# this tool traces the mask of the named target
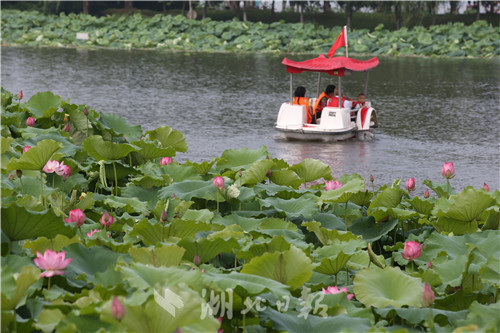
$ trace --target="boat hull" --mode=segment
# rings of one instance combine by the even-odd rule
[[[357,136],[356,132],[354,128],[350,130],[340,132],[322,131],[321,132],[315,131],[307,131],[307,129],[284,129],[276,127],[279,132],[282,139],[293,141],[308,141],[331,142],[335,142],[348,140],[356,137]]]

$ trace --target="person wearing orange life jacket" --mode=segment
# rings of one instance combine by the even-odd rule
[[[321,116],[323,108],[327,105],[328,101],[331,97],[333,97],[335,89],[335,85],[328,85],[325,90],[325,91],[320,94],[315,103],[313,108],[312,123],[317,123],[317,120],[322,117]]]
[[[329,99],[327,106],[330,107],[339,107],[338,102],[339,104],[338,89],[339,88],[335,88],[335,91],[334,96]],[[344,95],[342,90],[342,98],[341,96],[342,103],[341,107],[345,107],[345,103],[346,101],[350,101],[352,100],[345,96]]]
[[[311,110],[310,109],[309,100],[310,99],[305,97],[306,89],[302,86],[298,86],[294,92],[293,105],[304,105],[306,106],[307,118],[307,122],[310,123],[312,122]]]

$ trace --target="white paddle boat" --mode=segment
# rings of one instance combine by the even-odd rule
[[[318,97],[320,93],[321,74],[325,73],[338,77],[338,91],[342,91],[341,82],[341,77],[356,72],[366,72],[366,79],[364,89],[365,97],[367,93],[368,72],[378,65],[379,61],[377,57],[364,61],[344,57],[338,57],[326,58],[322,53],[319,57],[300,62],[296,62],[286,58],[281,62],[286,66],[286,70],[290,75],[290,101],[283,103],[280,108],[275,127],[280,133],[282,138],[289,140],[307,140],[331,142],[340,141],[356,138],[363,140],[374,138],[374,129],[378,127],[377,116],[375,110],[368,101],[359,109],[351,109],[351,103],[346,101],[342,107],[333,107],[327,106],[323,108],[320,121],[315,124],[307,123],[307,110],[305,105],[293,105],[293,74],[305,71],[318,72]],[[310,98],[311,110],[315,104],[316,98]],[[339,97],[331,97],[340,99],[338,105],[342,106],[342,102]]]

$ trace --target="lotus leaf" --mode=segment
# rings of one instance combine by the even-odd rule
[[[47,139],[42,141],[38,142],[36,146],[31,148],[22,155],[18,160],[14,159],[10,160],[6,167],[8,171],[9,170],[15,170],[19,169],[24,170],[42,170],[48,161],[55,152],[62,148],[62,145],[56,141]]]
[[[50,118],[57,110],[61,106],[62,98],[56,95],[51,92],[42,92],[34,94],[26,104],[27,107],[31,113],[36,118]]]
[[[161,144],[162,147],[170,147],[174,149],[179,152],[187,152],[187,145],[184,137],[180,131],[174,130],[169,127],[163,126],[154,130],[145,132],[147,136],[148,135],[151,140],[158,140]]]

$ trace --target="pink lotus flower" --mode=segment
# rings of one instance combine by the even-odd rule
[[[64,128],[64,131],[69,132],[70,132],[70,126],[69,122],[67,123],[66,124]]]
[[[71,174],[71,169],[69,166],[65,165],[64,166],[64,161],[60,163],[58,170],[56,170],[56,173],[61,176],[62,176],[63,180],[66,180],[72,173]]]
[[[77,227],[79,227],[85,223],[86,217],[82,210],[77,208],[78,209],[71,210],[69,213],[69,218],[65,218],[66,223],[76,223]]]
[[[483,187],[488,193],[490,190],[489,186],[485,183],[484,183]]]
[[[222,317],[218,317],[217,319],[218,319],[220,325],[222,325],[222,319],[223,321]],[[224,329],[219,329],[218,328],[217,333],[223,333],[224,331]]]
[[[17,99],[20,100],[23,98],[23,94],[22,89],[17,95]]]
[[[404,243],[404,251],[405,252],[401,253],[403,258],[407,260],[413,261],[415,259],[419,258],[421,254],[422,249],[421,248],[421,244],[415,241],[409,241]]]
[[[455,169],[453,165],[453,162],[447,162],[442,166],[441,173],[444,178],[449,179],[453,178],[455,174]]]
[[[101,231],[101,229],[94,229],[89,232],[87,234],[88,237],[92,237],[93,234]]]
[[[406,188],[408,192],[414,191],[415,187],[415,179],[413,178],[409,178],[406,183]]]
[[[224,189],[224,179],[220,176],[218,176],[213,179],[213,185],[219,189]]]
[[[424,198],[429,198],[430,196],[429,190],[427,188],[426,191],[424,193]]]
[[[432,289],[428,283],[425,283],[423,294],[423,302],[426,307],[430,305],[434,302],[435,298],[435,295]]]
[[[111,313],[112,315],[115,319],[120,321],[124,316],[125,314],[125,309],[123,305],[118,299],[116,296],[113,296],[113,300],[111,306]]]
[[[349,300],[351,300],[353,298],[354,294],[349,294],[347,288],[345,287],[343,287],[340,289],[339,290],[337,286],[328,286],[326,290],[323,288],[322,287],[323,294],[337,294],[343,292],[347,294],[348,301]]]
[[[32,146],[24,146],[23,151],[23,153],[27,152],[31,147]]]
[[[34,259],[34,263],[41,269],[45,271],[40,274],[40,277],[51,277],[55,275],[61,275],[65,272],[61,270],[66,268],[72,260],[71,258],[65,259],[65,251],[60,252],[58,253],[54,251],[47,249],[43,255],[37,251],[37,258]]]
[[[26,126],[33,127],[35,124],[35,119],[32,117],[28,117],[25,122]]]
[[[161,167],[162,166],[167,165],[171,163],[172,163],[172,158],[170,157],[163,157],[160,162]]]
[[[50,161],[52,160],[48,160],[46,164],[43,168],[43,171],[47,173],[53,173],[58,171],[60,167],[60,165],[58,161],[56,160]]]
[[[102,216],[100,220],[101,225],[105,228],[107,228],[113,224],[114,220],[114,218],[106,211]]]
[[[343,183],[341,183],[338,181],[335,182],[332,180],[325,182],[326,187],[325,185],[324,190],[326,191],[331,190],[335,190],[342,187],[343,185]]]

